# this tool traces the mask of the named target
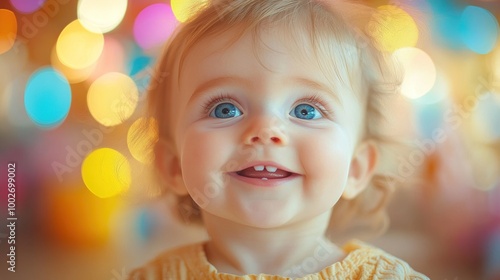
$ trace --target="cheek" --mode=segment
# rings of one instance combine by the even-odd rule
[[[351,147],[345,133],[340,130],[336,129],[335,130],[323,131],[316,133],[312,140],[306,141],[301,144],[301,153],[300,157],[308,179],[310,183],[314,184],[314,187],[307,191],[314,193],[324,193],[324,188],[339,190],[341,192],[345,186],[352,154]]]
[[[180,143],[181,159],[181,166],[184,180],[188,188],[195,188],[207,183],[209,179],[217,176],[229,159],[232,153],[232,148],[234,145],[229,137],[223,133],[200,129],[196,127],[192,127],[187,129],[184,133]]]

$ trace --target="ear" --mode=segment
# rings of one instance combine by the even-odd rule
[[[155,163],[159,173],[162,180],[175,194],[180,195],[187,195],[188,193],[183,180],[182,176],[182,172],[180,164],[180,160],[176,154],[174,149],[170,143],[163,139],[160,139],[157,143],[155,149]]]
[[[368,186],[373,175],[375,171],[378,160],[378,150],[375,142],[370,140],[366,140],[361,143],[357,148],[352,159],[351,163],[346,187],[343,193],[342,197],[346,199],[353,199],[360,193]]]

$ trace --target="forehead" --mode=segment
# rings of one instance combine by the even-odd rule
[[[234,75],[238,76],[243,74],[254,75],[263,70],[278,74],[279,73],[291,72],[292,66],[300,65],[311,70],[315,67],[314,60],[308,59],[290,52],[290,49],[285,42],[276,38],[276,32],[273,30],[267,30],[259,33],[257,39],[253,34],[247,33],[240,36],[236,34],[237,30],[231,30],[213,37],[203,38],[189,53],[186,58],[181,75],[181,84],[189,84],[189,80],[203,81],[221,76]]]
[[[347,42],[339,42],[330,38],[324,38],[320,40],[306,30],[298,28],[291,32],[280,26],[267,26],[260,28],[254,32],[250,31],[243,33],[237,28],[233,28],[219,34],[203,38],[187,51],[186,58],[181,66],[181,71],[179,77],[179,90],[183,92],[196,81],[202,82],[222,76],[243,74],[258,76],[258,71],[269,71],[270,73],[304,77],[310,79],[320,80],[334,91],[339,92],[357,92],[356,85],[360,83],[360,75],[352,75],[356,66],[358,58],[354,57],[356,52],[355,47]]]

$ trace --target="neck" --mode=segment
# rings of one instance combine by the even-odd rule
[[[208,261],[220,272],[241,275],[262,273],[292,277],[299,277],[316,272],[344,258],[344,252],[325,238],[326,225],[329,223],[330,213],[326,214],[304,222],[278,228],[266,229],[247,226],[230,221],[204,212],[203,217],[208,234],[211,238],[207,243],[205,249]]]

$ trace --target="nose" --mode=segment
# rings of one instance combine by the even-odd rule
[[[244,136],[244,143],[247,145],[254,145],[258,144],[267,145],[275,145],[282,146],[287,145],[289,140],[288,136],[285,132],[284,125],[278,119],[274,118],[271,119],[267,118],[260,118],[252,121]]]

